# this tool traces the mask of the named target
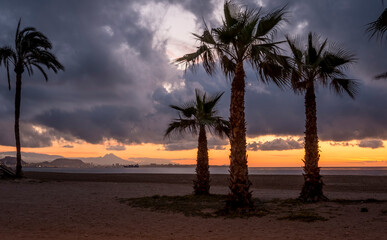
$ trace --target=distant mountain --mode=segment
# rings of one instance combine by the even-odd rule
[[[37,168],[89,168],[94,167],[94,165],[85,163],[82,160],[76,159],[59,158],[52,161],[47,161],[36,163],[31,163],[27,165],[28,167]]]
[[[48,163],[53,167],[60,167],[67,168],[65,167],[72,168],[79,168],[90,167],[90,164],[87,164],[82,161],[83,160],[76,159],[58,158],[60,159],[56,159],[53,161]]]
[[[51,161],[55,159],[62,158],[63,158],[63,156],[57,155],[52,155],[35,153],[27,152],[22,152],[21,154],[24,161],[28,163],[36,163],[46,161]],[[7,156],[16,156],[16,152],[0,152],[0,158],[3,158]]]
[[[85,163],[91,163],[95,165],[111,165],[116,164],[125,165],[136,164],[137,162],[126,160],[123,159],[111,153],[109,153],[102,157],[77,158],[70,158],[73,159],[81,160]],[[27,163],[36,163],[49,162],[53,161],[57,159],[64,159],[64,157],[59,155],[52,155],[35,153],[27,152],[22,152],[22,159]],[[3,158],[9,156],[16,156],[16,152],[0,152],[0,158]]]
[[[116,156],[115,154],[109,153],[102,157],[86,158],[78,158],[81,159],[83,162],[88,163],[92,163],[96,165],[107,165],[118,164],[123,165],[134,164],[137,162],[125,160]]]
[[[1,163],[7,166],[11,167],[15,167],[16,165],[16,157],[7,156],[1,159],[0,160]],[[22,160],[22,165],[26,164],[27,163]]]

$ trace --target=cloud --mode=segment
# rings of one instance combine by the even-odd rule
[[[43,147],[47,147],[52,145],[52,141],[56,139],[54,130],[43,131],[39,131],[34,124],[29,123],[24,121],[20,123],[20,131],[22,134],[20,135],[21,145],[24,147],[36,148]],[[15,146],[14,124],[13,120],[5,121],[0,119],[0,129],[3,131],[0,135],[0,145]]]
[[[61,147],[65,148],[74,148],[74,146],[72,145],[65,145]]]
[[[110,146],[106,146],[106,150],[122,151],[126,150],[126,147],[123,145],[108,145]]]
[[[352,147],[356,146],[356,144],[354,144],[347,142],[330,142],[329,144],[332,146],[340,146],[347,147],[351,146]]]
[[[384,148],[384,146],[383,141],[379,140],[362,140],[358,145],[359,147],[366,148],[370,148],[374,149],[379,148]]]
[[[176,162],[188,160],[194,160],[189,158],[176,159],[172,159],[168,158],[169,159],[163,158],[154,158],[140,157],[138,158],[128,158],[128,160],[138,162],[136,163],[143,164],[176,164]]]
[[[71,0],[65,1],[53,0],[19,1],[5,0],[0,2],[0,44],[12,44],[17,21],[22,15],[22,27],[33,26],[47,35],[53,44],[53,51],[67,70],[56,74],[50,72],[47,84],[38,71],[31,77],[23,74],[21,125],[22,147],[45,147],[60,139],[77,140],[100,144],[105,139],[114,139],[123,144],[151,143],[166,144],[165,150],[193,149],[197,147],[195,140],[184,138],[179,142],[168,143],[163,137],[166,126],[177,114],[167,105],[180,103],[193,99],[195,87],[211,93],[226,91],[219,104],[219,114],[227,119],[229,115],[230,82],[219,72],[209,77],[200,66],[195,73],[178,70],[170,61],[167,51],[177,41],[165,25],[161,26],[165,31],[157,32],[157,25],[144,23],[154,23],[153,16],[142,14],[141,9],[148,4],[159,3],[165,7],[152,10],[152,15],[163,16],[169,9],[181,9],[196,25],[189,28],[199,28],[203,26],[202,17],[212,26],[219,24],[214,12],[222,9],[223,1],[168,0],[142,1],[108,1],[96,0],[92,2]],[[288,23],[278,30],[277,39],[283,40],[285,34],[299,33],[304,36],[310,31],[320,33],[329,40],[345,44],[345,48],[356,53],[359,62],[349,70],[350,76],[361,81],[360,93],[354,101],[348,97],[336,96],[321,86],[317,88],[317,112],[319,136],[322,141],[343,141],[373,139],[387,139],[387,113],[384,109],[387,101],[387,85],[385,81],[372,81],[372,76],[385,71],[387,53],[380,44],[368,40],[364,26],[378,17],[383,10],[381,3],[364,4],[364,0],[343,0],[338,2],[295,0],[288,4]],[[257,74],[246,63],[246,112],[247,134],[250,138],[265,135],[286,135],[301,136],[304,132],[304,96],[296,95],[289,89],[280,90],[272,84],[267,85],[257,82]],[[7,89],[7,81],[0,81],[0,145],[13,146],[14,79],[11,93]],[[248,0],[243,3],[249,6],[263,6],[263,11],[283,6],[283,0]],[[196,47],[186,42],[177,46],[187,53]],[[226,143],[208,145],[214,149],[223,149]],[[32,127],[39,126],[48,131],[40,133]],[[5,78],[4,68],[0,68],[0,80]],[[197,29],[185,29],[193,32]]]
[[[178,141],[172,141],[165,144],[164,145],[164,150],[169,151],[173,151],[188,150],[197,149],[198,145],[198,142],[197,137],[193,136],[186,136],[186,138],[180,137]],[[226,149],[226,145],[228,145],[228,140],[224,139],[218,139],[220,138],[209,136],[207,142],[208,149],[218,150],[222,150]]]
[[[247,150],[254,151],[259,151],[257,150],[266,151],[279,151],[297,149],[302,149],[303,147],[303,143],[302,141],[298,141],[292,138],[283,139],[281,138],[276,138],[275,140],[262,142],[261,141],[257,142],[254,142],[247,144]]]

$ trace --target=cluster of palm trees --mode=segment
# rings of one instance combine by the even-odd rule
[[[285,41],[275,42],[273,36],[281,23],[285,21],[286,7],[264,14],[259,10],[247,8],[227,0],[224,4],[224,15],[222,25],[216,28],[208,28],[206,24],[202,34],[193,34],[199,43],[196,51],[175,60],[177,64],[185,64],[186,69],[201,64],[206,72],[210,75],[214,73],[217,64],[219,64],[225,76],[231,80],[231,91],[230,114],[228,135],[231,147],[230,162],[229,193],[226,206],[230,209],[249,209],[253,207],[252,195],[250,189],[251,183],[248,177],[248,173],[246,149],[246,129],[244,99],[245,91],[245,75],[244,64],[249,63],[258,72],[259,80],[265,83],[274,82],[280,89],[289,86],[296,92],[305,96],[305,113],[306,117],[305,130],[304,184],[299,198],[304,201],[313,201],[326,200],[322,190],[323,184],[318,163],[320,157],[317,130],[316,103],[315,87],[318,83],[323,86],[328,86],[337,94],[347,93],[352,99],[355,95],[357,88],[357,82],[346,77],[344,70],[355,61],[354,55],[321,38],[318,34],[309,33],[306,42],[301,41],[299,37],[293,38],[287,35]],[[290,56],[283,55],[279,45],[286,42],[291,52]],[[185,127],[183,123],[179,126],[174,122],[167,131],[168,134],[171,126],[178,127]],[[199,135],[199,149],[201,144]],[[178,111],[184,111],[175,107]],[[202,160],[198,158],[198,164]]]
[[[356,60],[354,55],[321,38],[318,34],[309,33],[306,42],[287,36],[285,41],[274,42],[272,38],[281,23],[285,21],[285,7],[265,14],[259,10],[246,8],[227,0],[224,5],[224,17],[221,26],[209,29],[206,24],[203,34],[193,34],[199,43],[196,51],[177,59],[177,63],[185,63],[187,68],[201,63],[209,75],[214,73],[218,63],[225,76],[231,80],[230,118],[228,122],[218,115],[215,108],[223,93],[210,97],[196,90],[196,100],[181,106],[170,105],[179,112],[179,118],[171,122],[164,136],[168,136],[175,132],[182,133],[187,131],[198,135],[197,177],[194,183],[195,194],[209,194],[210,184],[206,130],[216,135],[228,137],[231,145],[229,187],[230,191],[226,206],[231,209],[249,209],[253,207],[252,195],[250,189],[251,183],[248,177],[246,146],[246,128],[244,98],[245,92],[245,75],[244,64],[249,63],[257,71],[260,81],[267,83],[272,82],[282,88],[290,86],[296,93],[305,95],[305,132],[304,183],[300,196],[303,201],[317,201],[326,199],[322,191],[323,183],[318,164],[320,155],[318,142],[315,85],[329,86],[337,94],[347,93],[352,99],[356,95],[357,85],[356,80],[346,78],[344,70]],[[19,129],[22,77],[25,70],[31,76],[36,68],[48,79],[43,66],[56,72],[65,69],[51,52],[52,44],[44,34],[31,27],[20,30],[20,19],[16,31],[14,47],[7,46],[0,48],[0,65],[4,66],[7,72],[8,84],[11,90],[10,75],[10,66],[14,68],[16,79],[15,110],[15,135],[17,154],[16,176],[22,177],[20,133]],[[387,14],[386,9],[377,20],[369,24],[368,31],[374,36],[382,38],[387,28]],[[290,56],[283,55],[279,45],[283,43],[287,44],[291,52]],[[380,74],[378,78],[387,76],[387,74]]]

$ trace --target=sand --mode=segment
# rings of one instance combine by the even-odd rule
[[[156,195],[186,195],[192,192],[191,186],[193,175],[129,174],[70,174],[48,173],[26,173],[27,179],[12,181],[0,181],[0,240],[38,239],[188,239],[387,239],[387,213],[387,202],[350,204],[344,205],[332,202],[306,205],[328,219],[327,221],[318,221],[310,223],[277,219],[285,214],[280,212],[262,217],[253,217],[245,219],[237,218],[236,219],[189,217],[179,214],[153,212],[145,209],[133,208],[119,202],[116,198],[129,198]],[[387,200],[387,177],[355,176],[325,176],[325,193],[331,199],[370,199]],[[302,184],[302,176],[251,176],[253,195],[265,201],[276,198],[285,199],[297,197]],[[211,193],[227,194],[227,175],[213,175]],[[360,212],[361,208],[367,208],[369,212]]]

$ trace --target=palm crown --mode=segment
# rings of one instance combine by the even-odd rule
[[[371,33],[370,34],[370,38],[374,37],[379,38],[382,40],[383,37],[385,32],[387,31],[387,7],[378,18],[378,19],[368,24],[367,32]]]
[[[346,78],[344,71],[349,65],[355,61],[354,55],[338,47],[334,43],[327,47],[327,40],[320,42],[320,37],[316,34],[309,33],[308,38],[308,42],[306,47],[302,47],[300,39],[287,37],[287,41],[291,50],[293,56],[290,60],[290,76],[293,89],[297,92],[304,92],[309,87],[313,87],[315,82],[316,81],[324,86],[328,86],[329,84],[330,89],[339,94],[346,92],[353,99],[357,91],[357,82],[352,79]]]
[[[48,69],[52,69],[56,74],[58,70],[64,70],[64,68],[49,50],[52,48],[52,44],[46,36],[32,27],[27,27],[21,30],[20,27],[21,20],[19,20],[15,37],[15,48],[10,47],[8,46],[0,48],[0,65],[3,63],[7,70],[8,82],[9,88],[11,87],[10,83],[9,68],[9,63],[13,64],[15,68],[13,71],[23,73],[25,68],[30,76],[34,74],[33,67],[37,68],[43,75],[46,80],[49,80],[46,73],[42,66],[44,66]]]
[[[179,111],[179,118],[170,123],[168,128],[165,133],[165,136],[168,136],[174,132],[180,133],[187,132],[197,134],[199,129],[201,126],[205,127],[213,134],[217,135],[221,137],[228,136],[229,132],[229,125],[228,121],[222,119],[222,117],[216,115],[217,111],[216,112],[215,107],[220,99],[224,93],[220,93],[208,98],[206,94],[202,94],[199,90],[195,90],[196,100],[185,104],[182,106],[170,105],[170,107]]]
[[[260,10],[250,9],[242,9],[239,5],[233,4],[229,1],[226,1],[224,7],[224,18],[223,23],[220,27],[209,29],[205,24],[205,29],[202,35],[192,34],[200,43],[195,52],[187,54],[180,58],[176,59],[176,62],[186,64],[186,67],[202,62],[204,69],[208,74],[212,74],[215,70],[216,62],[219,62],[223,72],[230,78],[234,76],[237,63],[247,60],[258,70],[262,81],[266,82],[270,79],[278,85],[282,85],[286,82],[282,79],[280,63],[285,59],[278,55],[278,49],[277,44],[280,42],[272,42],[271,36],[275,33],[279,23],[283,20],[284,8],[271,12],[263,16]]]
[[[381,15],[378,18],[378,19],[368,24],[368,28],[366,30],[370,35],[370,39],[374,37],[377,39],[383,40],[384,35],[387,30],[387,8],[385,8]],[[387,72],[385,72],[375,76],[375,79],[386,79],[387,77]]]

